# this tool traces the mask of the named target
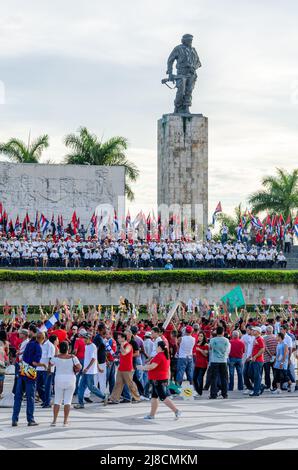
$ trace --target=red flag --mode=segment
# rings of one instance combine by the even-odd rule
[[[74,211],[72,217],[72,221],[73,231],[75,235],[77,233],[78,221],[76,214],[76,211]]]
[[[2,215],[3,210],[3,206],[1,201],[0,203],[0,214]]]
[[[288,215],[286,222],[286,226],[290,226],[291,224],[291,215]]]
[[[278,221],[278,222],[280,225],[284,225],[285,223],[282,215],[280,215]]]

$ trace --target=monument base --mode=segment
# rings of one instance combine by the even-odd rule
[[[208,224],[208,118],[200,114],[173,114],[164,114],[158,122],[158,206],[180,207],[181,222],[186,221],[196,233],[199,238],[204,238]]]

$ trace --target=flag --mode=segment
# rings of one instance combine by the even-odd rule
[[[281,225],[285,225],[285,223],[282,215],[280,215],[278,220],[278,224]]]
[[[125,223],[126,229],[129,229],[131,226],[131,218],[129,210],[128,211],[126,217]]]
[[[22,226],[22,232],[26,231],[28,230],[28,226],[30,222],[30,219],[27,211],[23,221]]]
[[[219,200],[219,203],[217,205],[212,217],[212,225],[214,225],[216,220],[216,215],[221,212],[222,212],[221,202]]]
[[[151,239],[151,216],[150,211],[149,213],[146,220],[146,237],[148,243]]]
[[[294,221],[294,231],[297,238],[298,236],[298,217],[297,215]]]
[[[40,329],[41,332],[46,331],[53,327],[55,324],[59,319],[59,312],[57,312],[53,314],[51,318],[46,321],[45,323]]]
[[[291,215],[288,215],[285,225],[285,229],[287,230],[290,226],[291,228],[292,223],[291,219]]]
[[[40,228],[43,234],[45,233],[48,227],[50,222],[49,221],[43,214],[41,214],[40,221]]]
[[[259,218],[256,217],[251,214],[251,223],[255,229],[256,228],[257,230],[261,230],[263,229],[263,225]]]
[[[236,286],[235,288],[230,291],[221,298],[221,301],[225,303],[230,309],[234,309],[236,307],[240,307],[245,306],[245,301],[242,290],[240,286]]]
[[[113,231],[114,233],[118,233],[119,229],[119,223],[116,210],[114,210],[113,226]]]
[[[18,214],[16,219],[15,226],[15,232],[19,231],[21,227],[20,220],[19,222],[19,217]]]
[[[52,228],[52,235],[55,235],[56,229],[56,225],[54,219],[54,214],[52,214],[51,226]]]
[[[38,231],[39,227],[38,215],[38,211],[36,211],[36,214],[34,226],[35,230]]]
[[[76,234],[77,232],[78,224],[78,220],[76,215],[76,211],[74,211],[72,217],[71,223],[73,232],[73,234]]]
[[[241,239],[243,233],[242,224],[241,221],[236,229],[237,237],[238,240],[242,240]]]
[[[15,235],[14,228],[13,224],[12,219],[10,219],[8,231],[11,235],[13,238]]]
[[[3,207],[2,202],[0,202],[0,213],[2,217]]]
[[[8,215],[6,211],[4,210],[2,217],[2,219],[3,231],[7,232],[7,231]]]
[[[90,233],[93,238],[96,234],[97,230],[97,217],[94,212],[93,214],[90,222]]]
[[[115,209],[114,211],[113,227],[113,229],[114,233],[118,233],[119,229],[119,224],[117,214]]]

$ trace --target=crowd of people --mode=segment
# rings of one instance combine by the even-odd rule
[[[39,400],[43,408],[53,408],[52,426],[56,426],[60,408],[64,404],[64,425],[68,426],[68,419],[74,394],[78,398],[74,408],[81,409],[92,401],[91,394],[106,406],[124,403],[139,403],[144,400],[151,400],[151,409],[145,419],[154,420],[160,400],[171,409],[176,420],[181,414],[172,398],[178,397],[185,380],[194,388],[197,400],[209,389],[209,399],[228,398],[228,393],[234,389],[236,371],[238,392],[254,397],[260,396],[264,391],[279,394],[285,391],[292,392],[296,391],[296,341],[298,337],[298,308],[289,307],[278,314],[271,316],[262,311],[252,314],[243,309],[232,318],[224,305],[216,314],[212,309],[200,315],[195,312],[185,314],[187,320],[176,313],[168,324],[161,322],[156,312],[146,319],[141,320],[121,313],[117,318],[89,319],[81,317],[72,318],[62,313],[59,320],[52,324],[44,318],[33,322],[18,318],[14,320],[6,319],[0,324],[0,394],[2,394],[6,366],[13,363],[15,367],[15,379],[13,387],[14,401],[12,425],[17,427],[22,401],[25,394],[28,426],[35,426],[35,401]]]
[[[50,235],[44,238],[33,231],[29,237],[15,237],[0,236],[0,267],[44,267],[101,268],[129,268],[164,268],[168,269],[179,268],[270,268],[274,267],[283,268],[287,267],[287,260],[282,250],[278,251],[275,246],[261,245],[250,245],[246,242],[217,241],[211,240],[205,242],[180,240],[179,241],[163,240],[158,241],[152,240],[148,242],[143,240],[126,240],[111,238],[98,239],[94,237],[86,238],[76,235],[57,238]]]

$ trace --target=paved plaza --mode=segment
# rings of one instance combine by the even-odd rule
[[[285,392],[278,397],[267,393],[258,398],[251,398],[236,392],[231,393],[228,400],[209,400],[207,391],[202,399],[191,401],[176,401],[183,414],[178,421],[173,421],[173,414],[162,404],[155,421],[145,422],[143,418],[149,411],[149,401],[138,404],[124,404],[106,407],[98,403],[88,404],[84,410],[71,409],[70,426],[64,429],[60,416],[60,424],[55,428],[50,427],[52,413],[50,409],[44,410],[37,404],[35,416],[39,426],[31,428],[26,425],[24,406],[21,411],[19,427],[11,428],[11,408],[0,408],[0,449],[89,449],[124,450],[139,449],[154,450],[177,449],[182,450],[191,449],[210,450],[214,449],[241,450],[257,449],[261,450],[282,449],[298,449],[298,391],[292,394]],[[12,377],[7,377],[6,390],[11,389]]]

